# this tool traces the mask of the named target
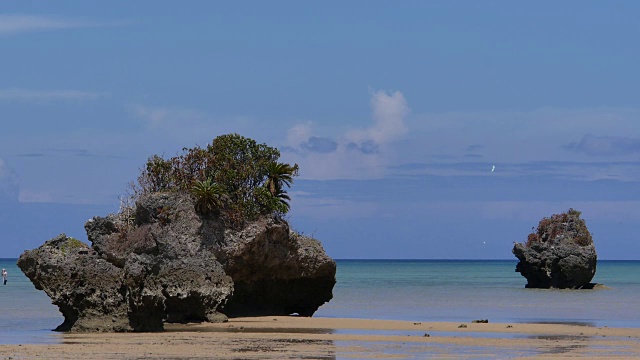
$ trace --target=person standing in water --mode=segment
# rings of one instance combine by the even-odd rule
[[[6,285],[7,283],[7,278],[8,274],[6,270],[7,269],[2,269],[2,273],[3,285]]]

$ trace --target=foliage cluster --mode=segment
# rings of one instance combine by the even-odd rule
[[[581,246],[586,246],[592,243],[592,237],[586,226],[585,221],[580,218],[581,212],[571,208],[567,211],[559,214],[554,214],[550,217],[545,217],[540,221],[536,230],[528,235],[526,246],[529,247],[537,242],[545,243],[549,242],[553,243],[562,239],[558,237],[563,237],[571,234],[574,242]]]
[[[291,186],[294,177],[298,175],[298,166],[278,162],[280,155],[279,150],[237,134],[229,134],[216,137],[207,147],[183,148],[182,153],[168,159],[155,155],[149,158],[138,178],[137,184],[132,184],[134,199],[146,193],[167,191],[190,193],[194,198],[196,210],[204,215],[217,214],[235,225],[240,225],[247,220],[254,220],[258,215],[271,214],[282,215],[288,212],[290,199],[285,189]]]

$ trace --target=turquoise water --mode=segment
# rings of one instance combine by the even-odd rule
[[[54,343],[58,342],[59,334],[50,331],[62,323],[63,319],[56,306],[52,305],[48,296],[42,291],[37,290],[29,280],[16,265],[16,259],[0,259],[0,267],[8,270],[8,281],[7,285],[0,284],[0,344]]]
[[[599,261],[595,282],[606,284],[611,289],[601,290],[546,290],[524,289],[525,279],[515,272],[516,261],[424,260],[338,260],[337,283],[334,290],[334,299],[320,308],[316,315],[320,317],[342,317],[430,321],[470,322],[475,319],[488,319],[492,322],[543,322],[576,323],[595,326],[640,327],[640,314],[638,310],[640,295],[640,261]],[[63,318],[44,292],[36,290],[15,264],[16,259],[0,259],[0,266],[9,271],[9,283],[5,286],[0,285],[0,343],[56,343],[60,339],[58,334],[50,331],[62,322]]]
[[[418,321],[470,321],[476,319],[488,319],[493,322],[567,322],[599,326],[640,327],[640,314],[637,310],[640,297],[640,261],[599,261],[596,275],[593,281],[607,285],[611,289],[601,290],[541,290],[524,288],[526,281],[520,274],[515,272],[516,260],[493,261],[453,260],[343,260],[338,262],[338,280],[334,292],[334,299],[319,309],[316,316],[391,319]]]

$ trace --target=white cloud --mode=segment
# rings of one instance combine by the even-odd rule
[[[4,89],[0,90],[0,101],[10,101],[33,102],[37,102],[42,103],[46,102],[67,101],[79,101],[92,100],[107,96],[107,94],[73,90],[59,90],[45,91],[18,89],[13,88],[11,89]]]
[[[405,117],[410,111],[407,103],[402,93],[397,91],[389,95],[383,91],[378,91],[372,94],[371,105],[373,112],[374,125],[368,128],[350,131],[346,135],[347,139],[356,143],[362,143],[371,141],[379,145],[388,143],[397,140],[407,133],[407,127],[404,122]]]
[[[14,14],[0,14],[0,35],[11,35],[20,33],[40,31],[55,30],[74,28],[84,28],[91,27],[115,25],[116,24],[101,24],[84,19],[72,19],[54,16],[36,15]]]
[[[286,144],[291,147],[297,147],[306,141],[311,137],[312,133],[312,122],[308,122],[303,124],[298,124],[288,130],[287,133]]]
[[[284,161],[297,163],[301,165],[300,177],[306,179],[367,179],[384,177],[386,170],[386,165],[393,161],[393,154],[392,144],[403,137],[408,131],[405,121],[405,117],[409,112],[409,108],[405,99],[401,92],[397,91],[391,94],[382,91],[378,91],[372,94],[371,101],[372,115],[374,122],[370,127],[362,129],[354,129],[337,136],[335,140],[324,137],[313,136],[313,124],[309,122],[293,126],[287,133],[286,143],[289,150],[283,153]],[[308,151],[319,147],[309,146],[320,142],[324,145],[321,151]]]
[[[370,126],[327,135],[330,130],[312,122],[299,124],[289,130],[286,142],[288,149],[283,150],[283,160],[301,164],[301,179],[369,179],[385,177],[392,171],[396,175],[481,176],[546,176],[587,181],[602,180],[637,181],[640,177],[640,171],[637,167],[640,131],[637,120],[640,115],[640,109],[620,108],[555,109],[545,108],[528,111],[495,111],[418,114],[408,117],[409,107],[402,93],[378,91],[371,94],[372,122]],[[320,140],[327,144],[335,141],[336,147],[325,146],[326,152],[311,151]],[[594,162],[593,155],[608,155],[607,161]],[[397,167],[412,164],[421,166],[411,167]],[[496,172],[491,172],[492,165],[496,165]]]

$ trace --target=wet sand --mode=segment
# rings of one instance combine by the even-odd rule
[[[214,324],[168,324],[163,333],[120,333],[60,334],[60,344],[28,345],[0,345],[0,359],[238,359],[363,359],[388,358],[407,359],[440,358],[634,358],[640,357],[640,328],[614,328],[586,326],[578,324],[537,324],[418,322],[373,320],[287,317],[232,318],[228,323]]]

